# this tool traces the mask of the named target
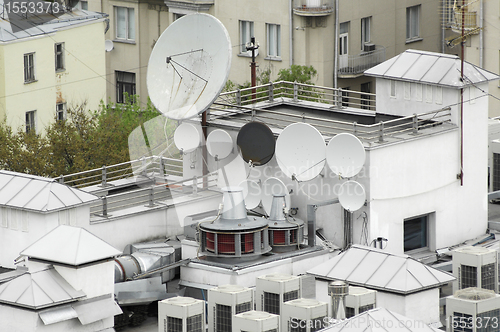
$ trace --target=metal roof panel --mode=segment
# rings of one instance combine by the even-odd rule
[[[39,316],[45,325],[48,325],[68,320],[79,317],[76,312],[70,304],[65,306],[56,308],[47,309],[39,312]]]
[[[83,325],[85,325],[101,320],[105,318],[112,317],[123,312],[113,299],[109,296],[105,298],[93,299],[79,302],[72,305],[78,315],[78,318]]]

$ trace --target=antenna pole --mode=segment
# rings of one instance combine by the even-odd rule
[[[250,45],[246,46],[247,51],[250,50],[252,51],[252,60],[250,65],[251,69],[251,86],[253,87],[252,92],[252,101],[254,101],[256,97],[256,88],[255,90],[256,82],[256,67],[255,56],[255,52],[259,47],[255,42],[255,37],[251,37]]]
[[[463,138],[464,134],[463,127],[463,114],[464,116],[463,107],[464,109],[463,102],[463,97],[464,89],[463,85],[464,79],[463,73],[464,65],[464,54],[465,32],[465,0],[462,0],[461,15],[462,19],[461,38],[462,36],[461,45],[461,77],[462,87],[460,91],[460,99],[461,97],[460,106],[460,128],[461,132],[460,161],[460,185],[463,186],[463,176],[464,178],[463,169],[463,155],[464,157],[463,146],[464,145]]]

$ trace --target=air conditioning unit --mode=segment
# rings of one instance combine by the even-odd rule
[[[277,274],[270,274],[256,278],[256,310],[263,311],[278,315],[282,314],[282,309],[283,303],[300,298],[301,294],[300,290],[301,278],[297,276],[275,273]],[[285,323],[282,315],[281,324],[283,327]]]
[[[500,316],[500,295],[496,294],[491,290],[487,290],[478,288],[468,288],[456,291],[454,295],[446,297],[446,331],[468,331],[472,332],[487,331],[498,331]]]
[[[375,44],[372,44],[368,43],[363,45],[363,51],[366,52],[370,52],[375,51]]]
[[[498,283],[498,254],[496,250],[480,247],[473,247],[469,246],[456,249],[452,252],[453,258],[452,262],[453,266],[453,274],[457,279],[453,284],[453,291],[470,287],[474,287],[492,290],[497,293],[499,292]]]
[[[260,332],[279,331],[280,321],[280,316],[266,312],[260,311],[249,311],[235,315],[234,320],[234,324],[233,331]]]
[[[208,290],[209,321],[208,332],[232,332],[234,316],[240,313],[253,310],[254,305],[252,289],[237,285],[225,285],[214,288]]]
[[[158,321],[159,331],[164,332],[205,332],[205,301],[195,299],[188,297],[174,297],[158,302]]]
[[[282,317],[285,323],[282,327],[281,331],[284,332],[299,331],[310,332],[320,330],[328,326],[329,322],[328,311],[328,304],[325,302],[321,302],[313,299],[309,299],[299,298],[301,299],[292,300],[283,304],[283,310]]]
[[[349,286],[349,293],[345,298],[346,314],[346,318],[352,317],[361,313],[376,308],[376,291],[360,287]]]

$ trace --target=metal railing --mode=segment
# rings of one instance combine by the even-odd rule
[[[171,175],[182,176],[183,172],[183,163],[182,159],[178,159],[153,156],[155,157],[147,157],[137,160],[129,161],[122,163],[108,166],[104,166],[100,168],[71,174],[58,176],[55,180],[73,187],[80,188],[95,185],[99,185],[103,187],[107,186],[108,182],[128,178],[134,175],[142,175],[150,177],[157,175]]]
[[[223,93],[221,93],[215,103],[216,107],[212,106],[211,109],[215,110],[221,105],[227,105],[226,108],[252,105],[261,102],[281,102],[283,97],[295,102],[304,101],[316,102],[333,106],[342,107],[352,107],[375,111],[376,107],[375,102],[375,94],[337,88],[322,87],[294,82],[279,81],[257,86],[254,88],[251,87]],[[253,89],[255,89],[255,93],[252,93]]]
[[[113,212],[140,206],[151,208],[159,206],[168,206],[167,200],[174,198],[179,198],[185,196],[192,196],[204,191],[215,188],[217,184],[218,177],[217,172],[200,177],[195,177],[167,183],[159,183],[141,188],[112,195],[108,195],[100,198],[97,202],[90,206],[90,211],[91,215],[99,217],[109,217]]]
[[[293,0],[293,10],[295,14],[300,15],[307,15],[305,16],[313,15],[311,16],[320,15],[324,15],[332,13],[334,10],[334,4],[333,0]]]
[[[367,52],[363,52],[357,55],[339,56],[339,66],[338,71],[339,75],[357,75],[361,74],[365,71],[385,61],[386,55],[386,51],[384,47],[381,47],[375,50]]]

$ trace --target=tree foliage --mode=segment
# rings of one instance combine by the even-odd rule
[[[54,177],[124,162],[129,160],[128,141],[129,134],[137,127],[148,120],[160,115],[149,102],[145,107],[140,107],[139,100],[134,103],[116,104],[102,104],[98,111],[88,111],[85,104],[67,108],[67,119],[55,121],[46,128],[43,134],[36,134],[32,131],[27,133],[21,128],[15,131],[4,122],[0,124],[0,168],[13,171],[43,176]]]
[[[296,82],[300,83],[313,85],[312,78],[317,75],[317,70],[312,66],[293,65],[289,68],[279,70],[278,75],[278,81]]]

